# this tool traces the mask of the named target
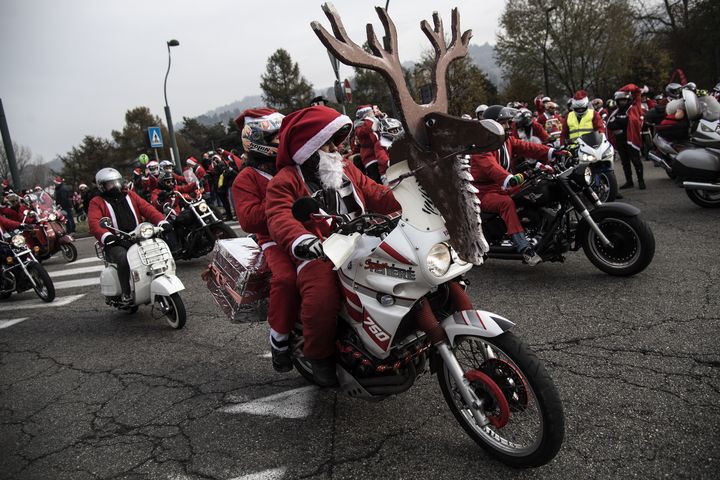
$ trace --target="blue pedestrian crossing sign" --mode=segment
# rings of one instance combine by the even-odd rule
[[[163,141],[160,127],[148,127],[147,130],[151,148],[163,148]]]

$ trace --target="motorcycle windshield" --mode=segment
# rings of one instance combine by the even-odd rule
[[[709,121],[716,121],[720,119],[720,103],[713,97],[708,95],[699,98],[698,101],[701,107],[702,113],[702,118]]]
[[[185,177],[187,183],[192,184],[190,183],[195,183],[199,180],[195,174],[192,170],[188,168],[183,172],[183,176]]]
[[[603,141],[603,137],[600,133],[596,131],[592,131],[583,135],[578,138],[583,142],[592,148],[595,149],[599,148]]]
[[[39,211],[45,213],[52,212],[54,208],[54,203],[52,198],[47,192],[43,192],[39,194],[34,194],[35,200],[35,208]]]

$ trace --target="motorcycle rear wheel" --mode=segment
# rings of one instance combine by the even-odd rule
[[[33,280],[38,286],[33,288],[38,297],[45,302],[52,302],[55,297],[55,290],[53,282],[46,270],[38,263],[34,262],[26,264],[26,267]]]
[[[73,243],[61,245],[61,249],[63,256],[67,262],[67,263],[71,263],[77,260],[78,254],[77,249]]]
[[[456,345],[452,350],[464,372],[480,372],[495,382],[491,389],[477,382],[471,382],[477,397],[486,400],[484,413],[499,423],[500,406],[510,407],[509,419],[504,425],[497,427],[493,423],[480,427],[462,397],[453,377],[444,363],[438,368],[438,379],[443,395],[455,418],[470,437],[495,458],[514,468],[528,468],[541,466],[552,460],[558,452],[564,439],[564,412],[556,387],[539,359],[524,342],[509,331],[499,336],[490,338],[475,336],[455,337]],[[499,388],[506,398],[499,402],[492,398]]]
[[[720,208],[720,192],[714,191],[716,192],[705,190],[686,190],[686,193],[692,202],[704,208]]]
[[[652,232],[645,222],[638,216],[629,216],[613,213],[604,213],[594,219],[601,231],[613,244],[612,249],[604,246],[595,232],[592,228],[588,228],[582,240],[585,254],[592,264],[602,271],[611,275],[620,276],[631,276],[644,270],[651,262],[654,256],[655,248],[655,240]]]

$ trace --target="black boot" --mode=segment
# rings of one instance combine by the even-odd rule
[[[333,387],[339,385],[336,374],[335,359],[332,357],[320,360],[310,360],[314,380],[317,385],[323,387]]]
[[[639,179],[638,182],[638,188],[642,190],[646,189],[646,185],[643,179]]]
[[[634,187],[634,183],[631,181],[626,181],[624,184],[619,187],[619,189],[625,189],[632,188]]]

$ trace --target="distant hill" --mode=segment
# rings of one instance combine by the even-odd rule
[[[243,110],[263,105],[262,97],[259,95],[254,96],[249,96],[224,106],[218,107],[196,118],[202,125],[212,125],[219,122],[226,123],[229,118],[235,118]],[[494,46],[488,43],[481,45],[471,44],[469,48],[469,54],[474,64],[487,73],[488,77],[500,90],[504,85],[504,81],[502,75],[502,71],[495,61],[494,56]],[[315,90],[318,95],[322,94],[328,98],[333,99],[334,95],[332,86]],[[411,68],[415,65],[413,61],[406,61],[402,65],[407,68]],[[177,124],[176,129],[182,128],[182,124]]]
[[[59,158],[55,158],[55,159],[45,163],[43,165],[49,168],[52,172],[56,173],[60,173],[62,171],[63,167],[63,163],[61,159]]]

